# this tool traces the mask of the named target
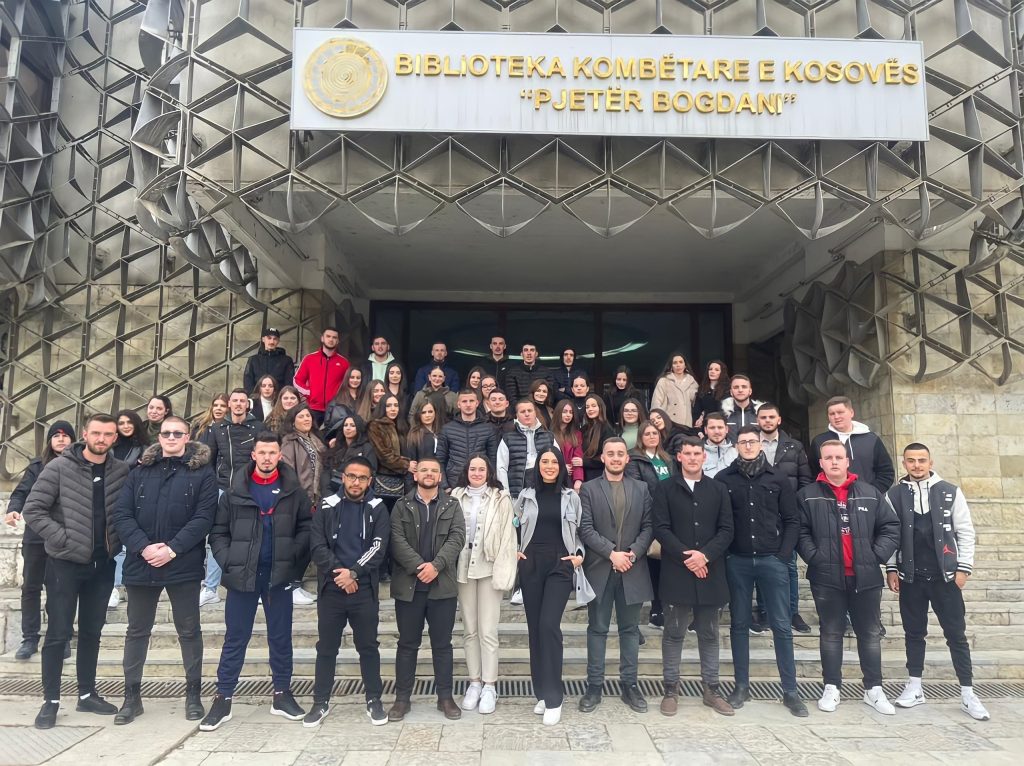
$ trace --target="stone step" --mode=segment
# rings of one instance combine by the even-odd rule
[[[979,680],[1007,680],[1024,678],[1024,650],[986,650],[972,653],[975,677]],[[180,653],[176,647],[150,651],[146,665],[146,679],[180,678],[182,673]],[[529,651],[523,648],[502,649],[499,670],[500,677],[529,677]],[[778,678],[773,649],[751,649],[751,678]],[[38,655],[25,662],[17,662],[7,655],[0,657],[0,677],[38,677],[39,669]],[[934,681],[950,680],[953,676],[948,654],[936,651],[927,654],[924,677]],[[821,673],[818,651],[814,649],[795,650],[797,676],[807,679],[820,679]],[[242,675],[248,678],[267,678],[270,674],[269,657],[265,650],[253,648],[248,652]],[[101,649],[97,667],[98,678],[123,678],[121,651]],[[563,657],[564,678],[578,678],[586,675],[586,648],[568,648]],[[314,674],[315,649],[305,647],[294,649],[293,667],[295,678],[312,678]],[[660,652],[643,647],[639,659],[639,674],[644,677],[661,677],[662,665]],[[906,675],[905,658],[902,652],[883,654],[883,674],[888,679],[900,679]],[[345,648],[338,654],[337,677],[359,677],[359,662],[355,651]],[[690,676],[699,674],[696,642],[692,636],[686,641],[683,652],[683,675]],[[844,656],[844,673],[849,680],[861,677],[856,651],[845,651]],[[430,648],[424,645],[419,652],[417,673],[420,678],[432,675]],[[394,677],[395,648],[385,647],[381,649],[382,673],[385,677]],[[204,652],[203,678],[215,678],[219,653]],[[609,646],[606,658],[606,672],[611,679],[618,676],[618,654],[616,646]],[[729,651],[721,653],[721,673],[723,678],[733,678],[733,668]],[[457,646],[454,651],[456,677],[464,677],[466,673],[463,651]],[[64,674],[67,679],[75,676],[73,659],[65,663]]]
[[[972,647],[989,650],[1006,650],[1024,648],[1024,625],[999,627],[985,626],[984,630],[968,631],[968,639]],[[526,622],[499,623],[500,640],[502,648],[527,648],[529,642]],[[302,620],[292,623],[293,647],[315,647],[318,635],[316,620]],[[177,634],[172,624],[155,625],[150,642],[151,650],[178,647]],[[566,648],[586,648],[587,627],[585,623],[570,623],[562,625],[563,643]],[[226,630],[224,622],[203,624],[204,643],[207,651],[220,651]],[[125,634],[123,625],[108,625],[103,633],[102,644],[103,649],[123,649]],[[887,635],[882,639],[883,651],[903,651],[905,637],[901,625],[886,627]],[[381,647],[397,646],[398,632],[396,623],[382,622],[377,630]],[[818,625],[812,625],[810,634],[793,633],[794,645],[797,649],[817,649],[819,638]],[[648,650],[660,650],[663,632],[645,624],[642,628]],[[930,651],[945,651],[945,638],[936,626],[930,632],[926,640]],[[265,624],[254,625],[251,647],[265,649],[267,645]],[[769,631],[762,635],[748,637],[752,648],[770,648],[775,644]],[[724,651],[731,646],[729,626],[726,622],[720,629],[720,640]],[[461,645],[464,631],[461,622],[457,620],[453,634],[455,645]],[[351,630],[345,630],[342,647],[354,648]],[[856,650],[856,639],[851,635],[844,639],[845,649]],[[618,636],[613,622],[608,641],[618,646]]]

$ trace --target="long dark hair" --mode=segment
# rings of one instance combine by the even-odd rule
[[[659,377],[665,377],[672,374],[672,362],[675,357],[681,357],[684,362],[684,374],[692,374],[692,372],[686,356],[681,350],[674,350],[669,356]]]
[[[367,377],[359,367],[353,366],[348,369],[345,375],[342,383],[332,400],[331,403],[336,404],[350,405],[351,410],[356,408],[369,383]],[[350,379],[353,373],[359,373],[360,377],[360,383],[355,395],[352,395],[350,385]]]
[[[713,359],[706,365],[703,379],[699,387],[698,395],[708,394],[711,393],[716,400],[721,401],[730,395],[730,376],[728,368],[724,361]],[[709,369],[712,364],[717,364],[720,368],[720,375],[717,383],[712,386],[708,372]]]
[[[469,465],[472,460],[477,459],[483,460],[486,466],[487,473],[486,486],[493,488],[499,489],[503,488],[496,478],[496,472],[487,455],[478,452],[469,456],[464,466],[457,479],[456,487],[469,487],[468,475]]]
[[[443,424],[443,416],[438,412],[438,408],[432,400],[427,399],[422,402],[420,406],[413,416],[413,422],[408,431],[408,435],[410,442],[422,440],[427,433],[436,437],[440,432],[441,427]],[[434,412],[434,421],[431,428],[429,428],[421,422],[421,417],[423,410],[426,406],[430,406]]]
[[[121,409],[115,416],[115,421],[117,421],[122,417],[127,417],[131,422],[133,426],[133,432],[132,436],[126,439],[121,435],[119,430],[117,433],[116,443],[126,443],[133,447],[146,447],[149,443],[145,435],[145,426],[140,416],[135,410],[129,409]]]
[[[285,413],[281,429],[281,436],[298,431],[295,427],[295,420],[298,414],[303,411],[309,411],[312,417],[312,412],[307,403],[301,402]],[[324,441],[317,427],[315,418],[314,417],[310,433],[310,437],[314,438],[320,442]]]
[[[400,439],[404,439],[408,430],[408,424],[406,418],[402,416],[401,400],[393,394],[387,393],[380,401],[373,411],[373,415],[374,419],[383,419],[394,423]],[[399,404],[399,413],[396,419],[392,421],[386,414],[386,407],[388,402],[393,399]]]
[[[607,419],[606,408],[602,398],[595,393],[589,393],[585,400],[583,416],[583,436],[584,456],[592,458],[600,454],[602,446],[602,435],[605,430],[610,428],[610,424]],[[599,413],[597,418],[593,419],[588,418],[586,414],[586,403],[593,399],[599,407]]]
[[[665,428],[661,430],[663,444],[668,442],[666,441],[670,438],[672,430],[672,422],[668,414],[665,410],[658,408],[652,408],[650,414],[658,413],[665,425]],[[648,420],[650,419],[648,415]]]
[[[611,383],[611,392],[614,393],[620,391],[627,396],[631,395],[636,390],[633,381],[633,374],[631,370],[628,366],[622,365],[615,370]],[[626,374],[626,385],[624,389],[619,389],[615,381],[619,374]]]
[[[649,420],[643,420],[639,425],[638,429],[636,446],[630,449],[639,453],[645,453],[646,449],[643,444],[643,440],[644,432],[649,428],[653,428],[658,431],[659,439],[659,443],[655,450],[655,454],[671,468],[673,462],[672,457],[665,451],[665,435]]]
[[[349,414],[342,418],[341,422],[333,431],[336,435],[336,441],[334,447],[329,447],[323,455],[323,466],[329,471],[342,467],[348,459],[348,449],[352,446],[367,443],[366,424],[364,420],[356,414]],[[346,442],[343,431],[344,425],[350,418],[356,427],[356,437],[351,446]]]
[[[543,478],[540,473],[540,461],[542,456],[549,453],[554,455],[559,465],[559,473],[554,484],[557,489],[561,489],[570,488],[569,473],[563,457],[560,451],[555,448],[548,448],[538,453],[533,469],[529,473],[526,478],[528,487],[538,488],[544,484]]]
[[[390,389],[389,373],[393,367],[397,367],[402,374],[398,395],[402,401],[408,399],[408,384],[407,375],[404,367],[397,360],[389,363],[385,370],[384,380],[385,388],[388,393],[392,393]]]
[[[626,425],[623,417],[623,413],[626,406],[631,403],[637,405],[638,425],[646,420],[647,416],[646,409],[643,404],[638,398],[630,397],[624,400],[619,410],[618,426],[620,430],[624,429]]]
[[[274,392],[271,401],[271,405],[275,404],[280,392],[280,386],[276,378],[271,375],[267,374],[260,377],[256,382],[254,389],[249,395],[254,402],[260,402],[261,398],[261,390],[262,382],[268,379],[272,381],[274,385]]]
[[[576,418],[575,405],[571,399],[562,399],[555,403],[550,429],[557,444],[563,449],[567,445],[578,445],[580,438],[580,433]],[[574,418],[567,424],[562,422],[562,413],[567,408],[571,410]]]

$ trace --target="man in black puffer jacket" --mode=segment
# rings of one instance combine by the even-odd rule
[[[558,390],[554,375],[551,369],[539,363],[539,353],[535,344],[528,342],[522,346],[522,363],[510,365],[506,374],[505,389],[510,405],[514,407],[521,399],[528,398],[531,384],[536,380],[544,380],[548,385],[549,391],[552,395]]]
[[[115,419],[108,414],[90,416],[85,425],[84,444],[73,444],[43,468],[24,505],[22,513],[27,525],[42,538],[48,558],[45,575],[48,623],[41,656],[44,702],[35,721],[36,728],[47,729],[56,725],[65,648],[71,637],[76,610],[78,614],[78,636],[76,665],[79,693],[75,710],[113,716],[117,709],[98,695],[95,686],[100,639],[106,616],[106,607],[113,585],[115,567],[113,557],[121,545],[113,526],[113,512],[116,500],[129,472],[129,467],[109,454],[117,434]]]
[[[884,582],[881,570],[898,547],[900,539],[900,525],[896,514],[878,489],[849,472],[850,461],[845,446],[837,438],[820,444],[821,471],[817,480],[798,492],[798,504],[801,516],[798,551],[807,564],[807,575],[820,621],[820,651],[825,687],[817,706],[824,712],[833,712],[839,704],[846,614],[849,613],[856,637],[865,691],[864,702],[883,714],[892,715],[896,712],[885,696],[882,686],[880,599]]]
[[[140,688],[160,592],[166,589],[182,654],[186,680],[186,720],[199,720],[204,714],[201,698],[203,647],[199,608],[199,593],[204,575],[206,537],[212,527],[218,500],[217,480],[210,462],[210,449],[203,442],[189,442],[189,424],[181,418],[172,415],[162,422],[157,444],[145,449],[139,464],[123,487],[114,514],[114,524],[127,552],[122,573],[128,596],[128,624],[124,647],[125,701],[115,717],[115,724],[127,724],[143,713]]]
[[[262,602],[265,617],[274,696],[271,713],[293,720],[301,720],[305,714],[295,701],[290,690],[292,671],[292,597],[288,587],[303,574],[300,569],[308,559],[312,513],[311,501],[299,483],[296,471],[281,460],[280,436],[264,431],[257,436],[252,452],[252,460],[244,470],[236,470],[229,490],[221,496],[210,540],[213,554],[223,570],[222,583],[228,591],[225,609],[226,630],[218,669],[217,692],[209,712],[200,725],[200,731],[212,731],[231,718],[231,700],[241,672],[252,631],[258,604]]]
[[[478,412],[479,400],[475,391],[471,389],[464,389],[458,394],[457,404],[459,413],[457,417],[443,426],[438,437],[436,455],[443,468],[443,473],[446,487],[455,487],[460,474],[471,456],[478,453],[485,454],[494,466],[496,461],[498,436],[493,425],[482,412]]]
[[[249,464],[256,434],[265,430],[264,424],[249,413],[249,397],[244,389],[238,388],[230,392],[228,400],[229,412],[223,422],[211,424],[210,429],[213,436],[211,463],[215,467],[218,484],[221,490],[227,491],[233,484],[234,475]]]

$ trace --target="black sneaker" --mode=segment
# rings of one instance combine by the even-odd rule
[[[757,620],[752,620],[749,627],[749,634],[751,635],[760,636],[765,634],[768,629],[764,624]]]
[[[38,650],[38,640],[34,641],[30,639],[26,639],[21,644],[15,654],[15,660],[24,661],[30,659]]]
[[[695,623],[691,621],[691,622],[687,627],[687,632],[691,634],[696,634],[696,632]]]
[[[49,729],[55,726],[57,714],[59,709],[59,702],[52,702],[48,701],[43,703],[37,716],[34,723],[35,728],[40,729]]]
[[[92,713],[102,715],[115,715],[118,711],[117,707],[105,700],[94,690],[84,697],[79,697],[76,706],[76,711]]]
[[[232,700],[217,693],[212,701],[209,713],[206,716],[201,722],[199,726],[199,731],[213,731],[220,727],[223,723],[230,721],[232,717],[231,709],[232,705]]]
[[[650,616],[648,625],[657,629],[664,629],[664,618],[663,613],[658,612],[653,612]]]
[[[318,726],[329,713],[330,708],[328,702],[314,702],[310,710],[303,719],[303,726],[307,728],[313,728]]]
[[[624,687],[621,695],[622,701],[635,712],[640,713],[646,713],[648,709],[648,705],[636,683],[632,683]]]
[[[808,634],[812,631],[810,627],[799,614],[794,614],[791,623],[793,631],[803,634]]]
[[[378,698],[370,699],[366,704],[366,711],[372,725],[378,726],[387,724],[389,720],[388,716],[383,707],[381,700]]]
[[[271,714],[283,717],[293,721],[304,720],[305,712],[296,702],[290,690],[274,693]]]
[[[880,626],[880,637],[886,637],[886,629],[884,625],[885,624],[881,625]]]

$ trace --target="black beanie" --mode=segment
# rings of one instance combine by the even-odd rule
[[[61,420],[52,424],[48,430],[46,438],[47,444],[57,432],[62,432],[70,437],[70,438],[73,443],[76,439],[76,434],[74,428],[69,422]]]

